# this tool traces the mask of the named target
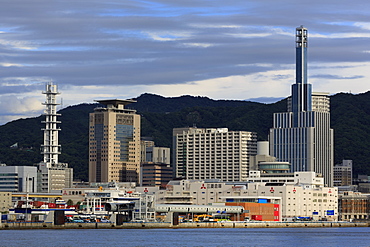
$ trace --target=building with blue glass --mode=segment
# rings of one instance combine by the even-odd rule
[[[90,113],[89,136],[89,182],[139,182],[140,162],[140,115],[136,114],[135,110],[125,108],[125,106],[136,101],[132,100],[123,100],[114,99],[110,100],[98,100],[98,102],[105,107],[96,107],[93,113]]]
[[[308,33],[307,29],[302,26],[296,29],[296,83],[292,85],[292,95],[288,99],[288,111],[283,113],[275,113],[273,117],[273,128],[270,129],[269,137],[270,145],[270,152],[278,161],[291,163],[291,172],[306,171],[312,171],[323,174],[325,183],[329,186],[333,186],[333,131],[330,127],[330,106],[328,93],[312,93],[311,85],[307,81],[307,41]]]

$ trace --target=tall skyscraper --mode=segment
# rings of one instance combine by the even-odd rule
[[[323,175],[325,183],[329,186],[333,186],[333,131],[330,127],[330,117],[328,93],[312,93],[311,85],[307,81],[307,56],[308,34],[307,29],[302,26],[296,29],[296,83],[292,85],[292,94],[288,101],[288,113],[274,113],[273,126],[270,130],[270,152],[279,161],[291,163],[291,172],[304,171],[314,171]]]
[[[92,182],[139,182],[140,162],[140,115],[136,114],[136,110],[126,109],[125,106],[136,101],[132,100],[123,100],[114,99],[110,100],[98,100],[98,102],[106,107],[96,107],[94,112],[90,113],[89,146],[89,181]]]
[[[43,154],[43,162],[38,163],[38,191],[43,192],[59,191],[65,188],[71,188],[73,183],[73,169],[68,167],[68,163],[60,163],[58,159],[60,152],[61,146],[59,142],[58,134],[61,129],[58,126],[61,122],[57,120],[58,115],[56,108],[58,104],[56,100],[56,97],[59,93],[56,85],[49,81],[46,86],[46,90],[42,93],[46,95],[46,101],[42,104],[46,106],[45,114],[45,128],[41,129],[44,131],[44,142],[41,148],[41,154]]]
[[[186,179],[219,179],[223,181],[244,181],[248,178],[250,166],[250,157],[256,155],[257,151],[257,135],[255,132],[241,131],[230,131],[226,128],[212,129],[214,128],[199,128],[193,127],[191,128],[177,128],[173,129],[173,161],[175,173],[175,177]]]

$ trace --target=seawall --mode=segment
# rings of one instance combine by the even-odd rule
[[[181,223],[178,225],[173,225],[170,223],[147,222],[139,223],[124,223],[121,225],[116,225],[112,223],[66,223],[62,225],[55,225],[51,223],[17,222],[10,223],[0,223],[0,230],[9,230],[32,229],[139,229],[162,228],[171,228],[175,229],[186,228],[290,228],[335,227],[369,227],[370,223],[361,223],[339,222],[220,222],[214,223],[210,222],[194,223]]]

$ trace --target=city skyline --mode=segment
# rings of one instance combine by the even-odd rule
[[[141,93],[152,93],[168,97],[184,95],[204,96],[214,99],[252,100],[261,102],[275,101],[290,95],[289,86],[295,82],[295,62],[293,30],[301,24],[310,29],[310,44],[308,72],[309,80],[317,92],[329,92],[333,94],[341,92],[363,93],[369,90],[367,83],[370,76],[370,61],[368,41],[370,37],[370,17],[367,10],[370,4],[353,0],[350,5],[333,1],[325,2],[298,3],[289,1],[235,1],[226,4],[220,1],[178,1],[171,3],[167,1],[96,1],[92,3],[81,1],[52,3],[44,0],[33,2],[20,0],[2,3],[0,29],[0,124],[17,119],[37,116],[42,113],[44,99],[39,94],[47,82],[53,81],[62,92],[63,107],[83,103],[92,103],[94,99],[138,97]]]

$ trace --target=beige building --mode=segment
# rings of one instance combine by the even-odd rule
[[[12,193],[10,192],[0,192],[0,213],[9,211],[10,208],[13,208],[12,201]]]
[[[125,106],[136,101],[132,100],[123,100],[113,99],[111,100],[98,100],[98,102],[106,107],[96,107],[94,112],[90,113],[89,144],[89,182],[139,182],[140,162],[140,115],[136,114],[136,110],[126,109]]]
[[[172,204],[207,205],[214,203],[234,202],[229,200],[231,198],[237,199],[250,198],[274,198],[280,202],[282,215],[282,220],[290,220],[296,217],[311,217],[316,220],[324,218],[331,220],[337,220],[338,216],[338,193],[337,188],[331,187],[325,187],[323,177],[312,172],[295,172],[293,176],[285,177],[259,177],[258,173],[255,173],[253,178],[250,178],[248,182],[222,182],[215,180],[187,180],[171,181],[167,186],[167,190],[163,191],[158,191],[156,194],[157,203],[162,204]]]
[[[173,129],[173,160],[172,164],[174,165],[175,177],[186,179],[219,179],[222,181],[246,181],[250,167],[250,157],[257,154],[257,135],[255,132],[241,131],[230,131],[226,128],[200,128],[192,127],[190,128],[177,128]]]

